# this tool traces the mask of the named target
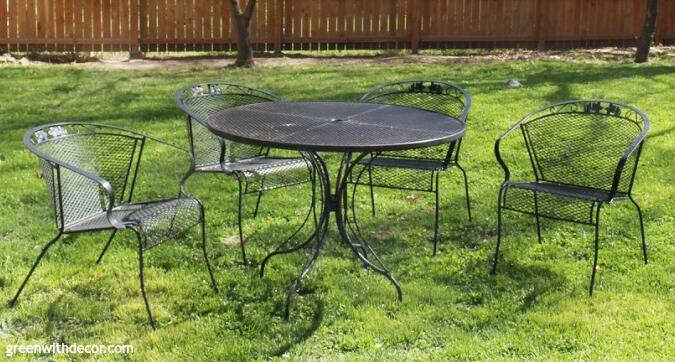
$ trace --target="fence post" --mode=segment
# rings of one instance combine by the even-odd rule
[[[539,50],[543,50],[545,47],[546,35],[546,31],[543,26],[545,25],[544,20],[547,15],[544,4],[546,3],[546,0],[537,0],[536,7],[537,5],[537,19],[536,28],[537,42],[537,46]]]
[[[413,0],[408,2],[409,8],[408,10],[410,15],[411,39],[411,50],[412,54],[418,54],[420,42],[421,21],[420,20],[420,7],[422,0]]]
[[[283,33],[282,24],[283,10],[281,2],[283,0],[274,0],[274,5],[273,33],[274,49],[274,54],[281,55],[282,51]]]
[[[140,16],[139,11],[138,0],[131,0],[130,3],[129,13],[130,19],[129,58],[142,58],[143,56],[141,49],[139,29],[139,18]]]

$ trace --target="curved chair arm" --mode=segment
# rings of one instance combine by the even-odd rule
[[[500,148],[501,141],[507,137],[512,131],[519,127],[523,120],[521,120],[510,128],[496,140],[494,147],[494,152],[497,160],[503,170],[505,175],[504,178],[504,184],[510,180],[510,171],[508,167],[503,159],[501,155]]]
[[[63,168],[75,173],[82,177],[83,177],[98,185],[101,191],[105,192],[107,200],[106,216],[112,226],[118,229],[123,229],[127,226],[123,222],[115,218],[113,213],[113,209],[115,206],[115,192],[110,182],[109,181],[75,166],[69,164],[61,161],[57,161],[49,158],[48,161],[56,166],[58,175],[61,171],[60,168]]]
[[[618,161],[610,192],[610,199],[614,198],[618,190],[622,175],[626,164],[629,158],[637,151],[636,157],[639,157],[643,143],[650,128],[650,124],[646,114],[636,110],[643,120],[643,127],[640,133],[627,148]],[[636,160],[637,165],[638,160]]]

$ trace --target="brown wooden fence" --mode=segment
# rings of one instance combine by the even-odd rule
[[[452,46],[465,47],[553,47],[631,44],[639,32],[645,15],[646,0],[259,0],[252,24],[253,40],[258,50],[372,48],[427,48]],[[134,51],[229,50],[236,46],[233,26],[227,0],[0,0],[0,47],[15,51],[37,50]],[[675,43],[675,0],[661,0],[656,42]]]

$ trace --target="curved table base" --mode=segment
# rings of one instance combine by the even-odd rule
[[[337,176],[334,195],[331,191],[330,177],[325,163],[316,152],[304,152],[303,156],[315,168],[321,187],[321,194],[322,202],[321,213],[315,229],[307,239],[300,243],[290,246],[290,239],[281,244],[262,261],[260,274],[262,278],[266,263],[274,256],[293,252],[312,245],[312,252],[299,275],[293,280],[287,291],[285,310],[285,319],[288,320],[290,313],[290,306],[302,281],[314,265],[323,248],[325,236],[329,226],[330,212],[336,212],[336,222],[342,241],[352,250],[354,254],[365,266],[385,276],[396,288],[398,299],[402,300],[402,291],[398,282],[387,269],[382,261],[362,236],[355,221],[356,215],[352,209],[352,220],[348,216],[348,180],[355,165],[370,153],[363,153],[351,161],[351,154],[345,154],[341,162]]]

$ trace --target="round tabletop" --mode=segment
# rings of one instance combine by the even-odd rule
[[[466,125],[457,119],[443,114],[407,107],[369,103],[325,101],[313,102],[269,102],[252,104],[226,109],[213,114],[209,119],[209,129],[214,133],[224,138],[239,142],[287,149],[308,151],[369,152],[409,149],[452,142],[464,135]]]

